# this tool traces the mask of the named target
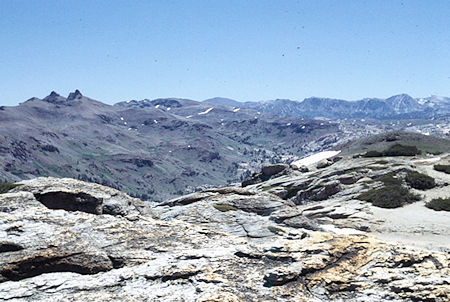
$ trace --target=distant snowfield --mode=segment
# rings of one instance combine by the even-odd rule
[[[293,162],[290,164],[298,167],[303,166],[307,166],[318,162],[324,159],[326,159],[334,156],[340,153],[342,151],[338,150],[340,151],[325,151],[314,154],[304,158]]]
[[[210,107],[212,108],[209,108],[206,110],[202,112],[198,113],[198,115],[203,115],[208,113],[215,107]]]

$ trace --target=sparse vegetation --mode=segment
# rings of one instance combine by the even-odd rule
[[[440,210],[446,211],[450,211],[450,198],[436,198],[438,199],[433,199],[429,202],[428,202],[424,205],[429,208],[438,211],[442,211]]]
[[[414,202],[420,200],[419,196],[411,193],[409,190],[399,185],[392,185],[388,186],[384,186],[380,188],[376,189],[372,189],[359,195],[358,199],[370,202],[375,206],[386,208],[395,208],[403,206]]]
[[[367,151],[364,155],[364,157],[381,157],[383,156],[383,152],[376,151],[374,150],[370,150],[372,151]]]
[[[443,172],[447,174],[450,174],[450,165],[446,165],[438,164],[439,165],[434,165],[434,170],[441,172]]]
[[[412,146],[399,144],[395,144],[390,147],[382,152],[374,150],[367,151],[364,155],[364,157],[374,157],[393,156],[414,156],[420,154],[421,154],[421,152],[416,146]]]
[[[343,155],[347,154],[351,155],[359,153],[365,155],[366,152],[375,151],[379,153],[368,153],[376,157],[386,156],[388,155],[379,155],[382,153],[394,144],[399,144],[403,146],[414,146],[423,154],[435,154],[448,152],[450,148],[450,140],[436,137],[430,135],[428,136],[417,133],[400,132],[396,131],[397,132],[386,133],[364,138],[350,142],[338,147]]]
[[[239,210],[238,209],[230,205],[226,204],[214,204],[213,207],[218,210],[222,212],[235,211]]]
[[[374,163],[376,164],[384,165],[388,164],[388,161],[384,160],[379,160]]]
[[[393,176],[394,174],[394,172],[389,172],[391,173],[384,174],[379,176],[374,179],[381,182],[386,186],[401,186],[402,184],[402,179],[397,178]]]
[[[284,233],[286,232],[282,229],[278,227],[270,226],[269,225],[268,230],[271,232],[275,234],[279,234]]]
[[[20,184],[16,184],[7,182],[4,182],[0,183],[0,194],[5,193],[9,191],[18,186],[20,186]]]
[[[413,188],[421,190],[425,190],[430,189],[436,186],[435,179],[425,174],[420,173],[416,171],[408,170],[405,179],[406,182]]]
[[[398,138],[396,134],[394,133],[388,133],[386,136],[385,140],[388,142],[396,141]]]
[[[421,154],[421,152],[416,146],[412,146],[397,144],[395,144],[383,152],[387,156],[412,156],[416,155]]]

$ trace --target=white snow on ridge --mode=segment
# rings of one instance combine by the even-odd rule
[[[157,109],[161,106],[159,104],[154,107]]]
[[[240,108],[237,108],[233,109],[233,112],[237,112],[241,109]]]
[[[191,115],[189,115],[185,117],[188,118],[186,119],[194,117]]]
[[[125,119],[123,117],[119,117],[121,118],[119,119],[123,121]]]
[[[215,107],[210,107],[212,108],[209,108],[206,110],[202,112],[198,113],[198,115],[203,115],[208,113]]]
[[[316,153],[296,161],[295,161],[290,164],[298,167],[303,166],[307,166],[318,162],[324,159],[326,159],[334,156],[340,153],[342,151],[324,151],[322,152]]]

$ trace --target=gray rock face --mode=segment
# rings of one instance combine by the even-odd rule
[[[261,172],[257,173],[255,173],[249,178],[243,181],[242,184],[243,187],[265,181],[285,171],[289,168],[289,165],[285,164],[274,164],[272,165],[266,165],[262,167]]]
[[[68,211],[78,211],[100,215],[101,214],[119,215],[123,216],[133,214],[138,214],[155,215],[141,200],[129,196],[117,190],[92,183],[88,183],[67,178],[60,179],[52,178],[41,178],[21,182],[24,184],[11,192],[31,192],[37,200],[50,209],[62,209]]]
[[[213,189],[150,208],[138,200],[109,188],[68,179],[38,178],[0,196],[0,301],[270,301],[372,301],[395,300],[415,301],[422,300],[449,301],[450,259],[449,254],[399,245],[391,245],[366,234],[349,235],[312,231],[324,227],[319,224],[332,216],[349,217],[364,208],[364,204],[349,206],[346,213],[336,199],[300,206],[254,187],[248,189],[234,188]],[[104,210],[107,204],[116,204],[116,211]]]
[[[289,165],[283,164],[274,164],[272,165],[267,165],[262,167],[262,174],[265,176],[271,176],[279,173],[283,171],[289,167]]]

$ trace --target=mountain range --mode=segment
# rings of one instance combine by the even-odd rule
[[[367,98],[355,101],[350,101],[338,99],[313,97],[305,99],[301,102],[285,99],[279,99],[267,101],[253,102],[239,102],[231,99],[223,98],[216,98],[208,99],[203,102],[218,104],[240,108],[250,108],[261,112],[265,112],[285,116],[294,116],[306,118],[324,118],[333,119],[356,118],[389,119],[417,119],[432,118],[450,114],[450,98],[436,96],[432,96],[427,98],[414,98],[406,94],[399,94],[386,99],[374,98]]]
[[[199,186],[223,185],[240,181],[264,163],[290,161],[312,150],[307,146],[318,140],[317,148],[324,148],[336,142],[336,135],[339,131],[339,124],[289,117],[280,117],[250,109],[234,109],[229,107],[176,98],[122,102],[111,106],[84,96],[78,90],[64,97],[53,91],[43,99],[32,98],[16,106],[0,108],[0,179],[14,181],[42,176],[69,177],[95,182],[113,187],[144,199],[160,200],[197,190]]]
[[[229,99],[217,98],[202,102],[178,98],[145,99],[140,101],[132,100],[110,105],[86,97],[77,90],[65,97],[53,92],[41,99],[34,97],[16,106],[0,106],[0,180],[15,181],[41,176],[68,177],[94,182],[116,188],[147,200],[160,201],[211,186],[218,186],[242,181],[267,163],[289,163],[309,153],[328,149],[352,139],[392,130],[408,129],[417,132],[449,137],[448,119],[434,120],[432,125],[427,124],[429,120],[421,121],[399,119],[394,122],[387,123],[382,119],[326,121],[318,117],[338,117],[351,116],[351,111],[360,108],[353,116],[387,117],[389,112],[395,112],[396,117],[418,116],[423,119],[432,114],[445,115],[449,98],[432,98],[425,100],[417,100],[405,95],[393,97],[386,100],[368,99],[356,102],[310,98],[300,103],[287,100],[253,103],[240,103]]]

